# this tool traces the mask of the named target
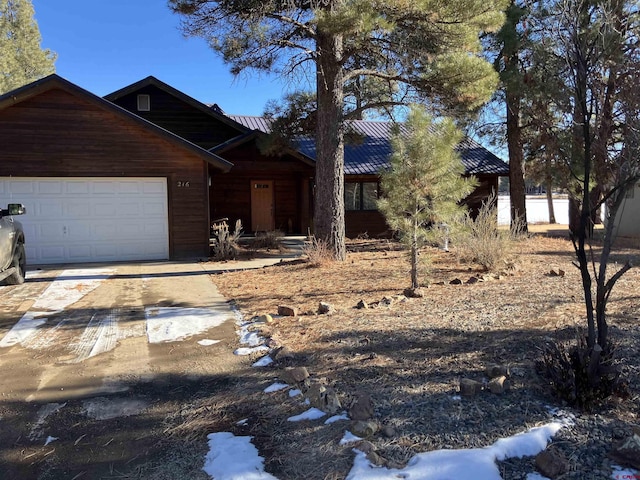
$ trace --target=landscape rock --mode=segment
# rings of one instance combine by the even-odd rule
[[[449,284],[454,285],[460,285],[464,282],[458,278],[457,278],[450,281]]]
[[[425,295],[424,289],[420,287],[416,288],[408,288],[403,291],[405,297],[410,298],[423,298]]]
[[[369,452],[371,453],[367,454],[367,459],[373,464],[379,467],[386,466],[388,463],[386,459],[375,452]]]
[[[538,454],[535,459],[535,464],[538,471],[543,475],[553,480],[559,476],[567,472],[569,468],[569,463],[565,456],[560,452],[554,449],[547,449]]]
[[[379,429],[377,422],[370,420],[360,420],[355,422],[354,422],[351,428],[351,432],[355,435],[362,438],[367,438],[373,436]]]
[[[460,394],[464,396],[473,396],[478,393],[482,390],[482,383],[471,379],[463,378],[460,381]]]
[[[385,437],[390,438],[394,438],[397,434],[396,430],[392,427],[388,425],[387,425],[382,428],[382,433]]]
[[[479,282],[481,280],[477,277],[473,276],[469,278],[466,283],[469,284],[474,284]]]
[[[327,389],[324,385],[317,383],[312,383],[308,389],[305,394],[309,401],[311,406],[322,410],[325,405],[325,393]]]
[[[640,469],[640,432],[637,432],[626,439],[615,444],[610,453],[610,457],[622,466],[636,469]]]
[[[349,409],[349,416],[351,419],[356,421],[361,420],[367,420],[373,418],[374,414],[374,407],[373,402],[370,396],[364,393],[359,393],[356,397],[355,401],[354,401]]]
[[[554,277],[564,277],[566,273],[564,270],[557,268],[552,268],[549,272],[549,274],[547,275]]]
[[[495,377],[495,378],[491,379],[488,385],[490,391],[495,394],[501,394],[510,389],[510,383],[506,376]]]
[[[365,309],[369,308],[369,306],[364,300],[360,300],[356,306],[356,308],[361,309]]]
[[[394,299],[392,297],[388,297],[386,296],[382,298],[379,303],[382,305],[390,306],[394,303]]]
[[[278,315],[285,316],[294,316],[294,317],[298,315],[298,309],[295,307],[293,307],[281,305],[282,306],[278,306]]]
[[[327,388],[324,395],[324,411],[330,414],[334,414],[341,410],[342,410],[342,405],[335,390],[331,388]]]
[[[304,367],[288,367],[281,371],[280,378],[283,382],[290,384],[290,385],[299,383],[303,383],[309,376],[308,370]]]
[[[321,314],[331,314],[335,313],[335,308],[330,304],[326,302],[319,302],[318,313]]]
[[[274,321],[272,316],[268,314],[264,314],[256,317],[255,320],[256,323],[273,323],[273,321]]]
[[[272,359],[275,361],[282,361],[288,359],[293,359],[294,357],[294,353],[287,347],[285,345],[274,350],[271,354]]]
[[[488,378],[491,379],[502,376],[509,376],[509,370],[507,366],[494,364],[488,364],[485,369],[485,373]]]
[[[366,454],[377,451],[376,450],[376,448],[374,444],[369,441],[365,440],[360,440],[355,446],[356,449]]]

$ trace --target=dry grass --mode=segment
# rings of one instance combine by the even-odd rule
[[[431,285],[423,299],[392,300],[409,285],[409,263],[396,243],[384,241],[351,241],[346,263],[327,263],[313,268],[302,262],[283,264],[259,270],[226,273],[214,279],[224,296],[234,299],[246,318],[265,313],[275,314],[278,305],[296,306],[304,315],[278,318],[274,324],[262,327],[262,332],[295,352],[295,358],[286,365],[306,365],[315,379],[323,379],[336,390],[345,406],[361,390],[373,396],[379,421],[396,429],[399,435],[389,440],[377,435],[373,440],[380,454],[395,464],[404,464],[413,454],[431,449],[485,446],[501,437],[521,431],[549,418],[545,406],[555,402],[550,389],[535,372],[537,353],[548,338],[573,338],[584,317],[579,272],[572,264],[572,247],[567,239],[538,236],[517,242],[513,258],[492,276],[473,284],[465,283],[472,277],[482,277],[483,267],[457,262],[455,254],[429,248]],[[281,479],[306,479],[345,478],[353,458],[350,448],[337,445],[345,425],[324,426],[321,422],[286,423],[286,418],[305,409],[282,392],[265,396],[260,390],[278,377],[280,364],[256,372],[260,379],[247,405],[257,420],[247,428],[267,460],[267,469]],[[637,355],[640,337],[638,288],[640,273],[636,268],[622,278],[612,296],[609,309],[612,337],[621,341],[619,353],[626,363],[634,401],[608,405],[601,417],[610,421],[640,421],[640,361]],[[501,363],[511,367],[512,392],[502,397],[482,395],[469,404],[450,401],[461,377],[481,378],[486,363]],[[316,315],[319,301],[330,302],[338,311],[333,315]],[[631,255],[636,263],[640,258],[638,250],[631,249],[616,253],[618,262]],[[381,302],[376,308],[356,309],[358,301]],[[551,267],[566,270],[565,277],[549,276]],[[450,285],[452,279],[462,279],[463,285]],[[387,296],[389,304],[380,301]]]

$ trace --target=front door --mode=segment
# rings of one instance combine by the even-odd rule
[[[271,231],[275,229],[274,220],[274,206],[273,181],[255,180],[251,182],[251,208],[252,232],[265,231]]]

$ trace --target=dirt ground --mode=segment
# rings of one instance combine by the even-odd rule
[[[344,479],[354,459],[350,447],[337,445],[346,426],[326,426],[308,421],[296,426],[284,420],[302,409],[284,394],[264,395],[260,389],[277,380],[284,366],[306,366],[312,377],[335,389],[345,406],[360,392],[368,393],[375,401],[377,421],[397,432],[390,439],[378,434],[372,439],[379,453],[390,465],[403,466],[415,453],[442,448],[481,447],[549,420],[548,405],[563,406],[547,383],[536,372],[535,364],[545,343],[557,339],[571,341],[584,323],[584,306],[579,271],[572,265],[573,251],[565,231],[534,225],[532,231],[544,231],[515,244],[505,265],[489,276],[476,265],[459,263],[454,252],[447,253],[431,247],[422,253],[431,260],[423,279],[428,286],[424,298],[404,299],[398,296],[409,283],[408,259],[395,243],[378,240],[350,241],[347,261],[314,268],[303,260],[252,271],[224,273],[214,279],[224,296],[234,300],[247,319],[264,313],[275,315],[280,304],[295,307],[301,314],[295,317],[276,317],[275,322],[260,329],[276,345],[287,346],[295,358],[261,369],[262,380],[242,404],[206,413],[196,405],[190,414],[195,421],[218,418],[224,410],[229,430],[253,436],[266,460],[267,470],[281,479]],[[612,442],[612,431],[624,432],[639,424],[640,374],[640,270],[634,268],[619,281],[611,297],[608,312],[612,338],[618,345],[619,362],[630,384],[630,399],[623,402],[613,399],[594,416],[585,416],[585,421],[595,421],[603,433],[596,437],[594,427],[576,426],[573,440],[563,440],[571,459],[571,475],[562,478],[605,478],[597,468],[610,468],[606,453]],[[461,377],[482,380],[485,366],[490,363],[505,365],[510,369],[512,389],[503,396],[480,395],[473,402],[453,403]],[[613,256],[612,271],[629,257],[637,265],[640,255],[637,242],[628,242]],[[504,479],[524,478],[524,468],[534,472],[531,459],[527,465],[502,464]],[[320,301],[331,304],[336,312],[327,316],[317,314]],[[233,422],[248,416],[253,420],[245,427],[237,427]],[[551,269],[563,269],[563,276],[552,275]],[[370,304],[370,308],[355,308],[360,301]]]

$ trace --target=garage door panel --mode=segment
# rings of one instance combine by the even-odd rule
[[[73,218],[89,218],[91,215],[90,205],[86,202],[82,202],[68,201],[66,205],[65,212],[65,216],[70,216]]]
[[[0,178],[0,203],[23,203],[27,208],[27,214],[20,218],[25,230],[27,256],[31,264],[103,261],[168,259],[168,226],[166,178],[107,179],[85,178],[73,179],[51,178]]]

